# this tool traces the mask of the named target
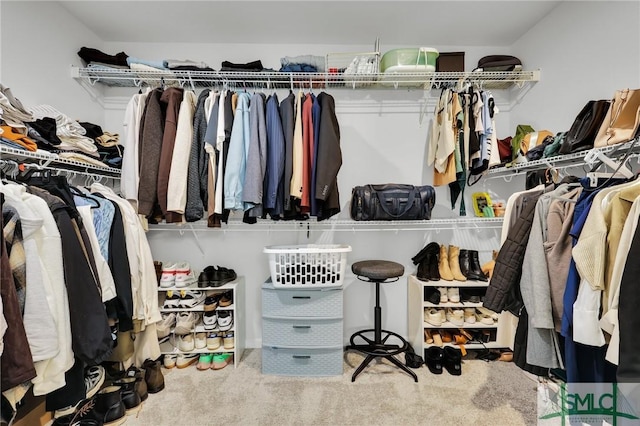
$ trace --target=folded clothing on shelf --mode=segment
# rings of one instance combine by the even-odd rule
[[[94,48],[82,47],[77,53],[80,57],[85,63],[96,62],[112,65],[124,66],[128,66],[127,60],[129,56],[124,52],[120,52],[115,55],[110,55],[103,52],[99,50]]]
[[[290,56],[286,56],[280,59],[282,69],[283,68],[294,65],[304,66],[308,66],[314,68],[318,72],[326,72],[325,60],[325,56],[309,55],[300,55],[291,57]]]
[[[182,69],[187,68],[195,70],[212,70],[206,63],[202,62],[198,62],[186,59],[187,60],[166,59],[164,62],[164,67],[171,69]]]
[[[223,61],[221,65],[221,71],[232,72],[261,72],[264,68],[260,60],[256,60],[245,64],[232,63],[228,61]]]
[[[165,60],[148,60],[129,56],[127,59],[127,64],[132,68],[132,64],[145,65],[157,69],[166,69]]]

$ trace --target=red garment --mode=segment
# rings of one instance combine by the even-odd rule
[[[303,166],[302,187],[301,212],[305,213],[309,213],[311,204],[310,201],[312,174],[313,155],[314,139],[314,130],[312,116],[312,112],[313,100],[311,94],[307,94],[303,102],[302,109],[303,135]]]

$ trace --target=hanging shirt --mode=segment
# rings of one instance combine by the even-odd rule
[[[267,151],[267,163],[266,192],[264,195],[264,207],[269,210],[272,216],[281,216],[284,212],[283,194],[279,197],[279,190],[284,188],[282,180],[284,173],[284,138],[281,121],[278,108],[279,105],[277,96],[275,93],[268,98],[266,106]]]
[[[215,206],[214,213],[219,214],[223,214],[223,175],[224,171],[223,164],[223,155],[225,136],[224,126],[225,124],[225,110],[224,106],[226,98],[231,93],[225,90],[220,93],[219,99],[218,118],[216,132],[216,143],[215,147],[218,154],[217,155],[215,191]]]
[[[263,197],[263,193],[267,164],[267,136],[265,106],[265,96],[261,93],[255,93],[250,100],[250,139],[245,176],[245,183],[242,197],[245,204],[245,210],[262,204]]]
[[[247,159],[250,141],[249,107],[250,95],[245,92],[238,94],[238,100],[231,134],[227,164],[225,172],[225,185],[224,190],[225,202],[225,207],[232,210],[243,210],[244,208],[242,201]]]

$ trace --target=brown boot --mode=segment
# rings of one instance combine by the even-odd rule
[[[466,281],[466,277],[462,273],[460,267],[459,261],[459,257],[460,249],[456,246],[450,245],[449,248],[448,258],[450,270],[452,274],[454,280],[459,281]]]
[[[147,385],[147,389],[148,393],[155,393],[159,392],[163,390],[165,385],[164,382],[164,377],[161,371],[160,361],[154,361],[147,359],[143,364],[142,368],[145,370],[145,380]]]
[[[439,270],[440,278],[447,281],[452,281],[454,277],[450,269],[447,253],[447,248],[443,245],[440,246],[439,265]]]
[[[495,260],[491,260],[482,265],[481,268],[482,272],[491,279],[495,265]]]

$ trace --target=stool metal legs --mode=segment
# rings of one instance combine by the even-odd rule
[[[346,346],[346,350],[357,350],[367,355],[363,362],[357,368],[352,376],[352,383],[356,378],[372,360],[379,357],[387,359],[414,378],[414,382],[418,382],[417,375],[397,359],[393,356],[407,351],[408,345],[406,340],[396,333],[381,329],[382,323],[380,301],[380,282],[375,282],[376,286],[376,304],[374,308],[374,329],[361,330],[353,334],[350,339],[350,345]],[[391,336],[402,344],[399,345],[386,343]],[[356,338],[363,340],[366,344],[356,344]],[[373,332],[374,337],[372,341],[367,335]]]

